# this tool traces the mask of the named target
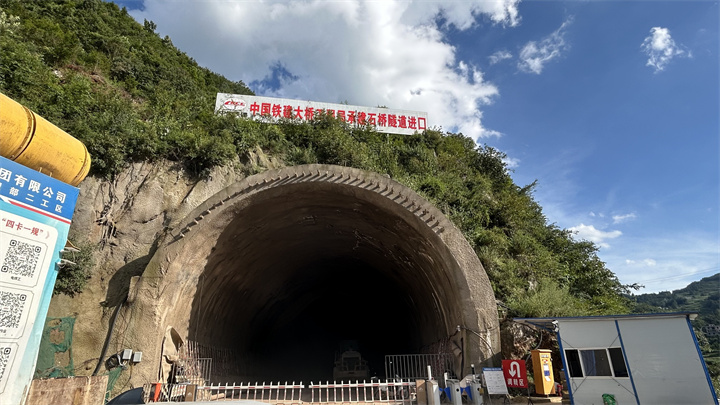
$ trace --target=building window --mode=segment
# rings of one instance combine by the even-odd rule
[[[612,376],[609,361],[609,357],[605,349],[596,349],[594,350],[580,350],[580,355],[584,370],[585,376]]]
[[[609,348],[608,350],[611,362],[613,368],[613,372],[615,377],[629,377],[628,371],[626,366],[624,357],[622,352],[622,348],[617,347],[615,348]]]
[[[569,370],[569,376],[572,378],[582,378],[583,376],[582,367],[580,363],[580,359],[578,350],[573,349],[569,350],[566,350],[566,358]]]
[[[569,375],[571,378],[594,377],[629,377],[621,347],[601,349],[569,349],[565,351],[566,358],[569,370]]]

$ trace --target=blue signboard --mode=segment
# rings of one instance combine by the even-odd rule
[[[79,189],[4,158],[0,156],[0,404],[18,404],[23,403],[33,376],[43,327],[54,288],[61,251],[65,246],[72,216],[79,193]]]
[[[72,217],[76,201],[79,193],[79,189],[4,158],[0,156],[0,196],[5,200],[13,204],[69,224]]]

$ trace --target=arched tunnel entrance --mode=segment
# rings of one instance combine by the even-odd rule
[[[384,355],[452,351],[457,357],[457,373],[469,369],[470,362],[490,364],[499,350],[498,326],[494,298],[487,276],[473,251],[457,229],[441,213],[409,189],[381,175],[343,167],[312,165],[282,169],[252,176],[214,196],[192,213],[154,260],[171,291],[171,308],[165,312],[164,324],[185,331],[187,338],[203,345],[233,350],[238,375],[217,378],[253,378],[259,380],[331,380],[335,354],[350,347],[357,348],[377,375],[384,376]]]

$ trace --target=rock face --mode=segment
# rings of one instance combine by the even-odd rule
[[[143,352],[143,362],[134,366],[130,386],[166,379],[168,350],[167,334],[172,333],[206,346],[233,350],[256,375],[273,379],[303,377],[311,363],[318,363],[317,379],[323,378],[324,359],[342,339],[357,339],[378,370],[386,353],[417,353],[441,346],[452,347],[455,363],[451,371],[464,376],[472,364],[496,365],[500,349],[500,336],[494,297],[486,274],[470,245],[444,215],[408,188],[382,175],[338,166],[311,165],[274,169],[281,165],[258,150],[251,154],[247,163],[218,168],[202,179],[191,179],[172,163],[135,163],[110,182],[90,178],[83,182],[71,232],[71,241],[87,241],[99,247],[95,252],[96,267],[86,291],[73,298],[56,295],[50,307],[49,317],[76,316],[73,347],[77,376],[94,372],[107,340],[106,358],[127,348]]]
[[[48,317],[76,316],[73,343],[73,354],[75,358],[76,375],[89,375],[95,368],[106,337],[109,322],[115,308],[121,305],[127,295],[132,277],[141,275],[155,250],[157,242],[164,234],[196,207],[218,191],[254,172],[263,170],[279,164],[258,151],[246,165],[239,162],[213,170],[206,178],[193,179],[177,164],[172,162],[134,163],[112,180],[104,180],[89,176],[82,182],[69,238],[74,244],[88,242],[97,248],[94,254],[96,264],[88,284],[82,293],[72,298],[64,295],[56,295],[50,305]],[[125,348],[119,334],[114,334],[107,351],[110,356]],[[124,321],[122,315],[116,323],[116,330],[122,330]]]

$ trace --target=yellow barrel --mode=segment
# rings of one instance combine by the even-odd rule
[[[90,168],[90,156],[84,144],[35,113],[1,93],[0,94],[0,155],[18,163],[76,187],[87,175]]]

